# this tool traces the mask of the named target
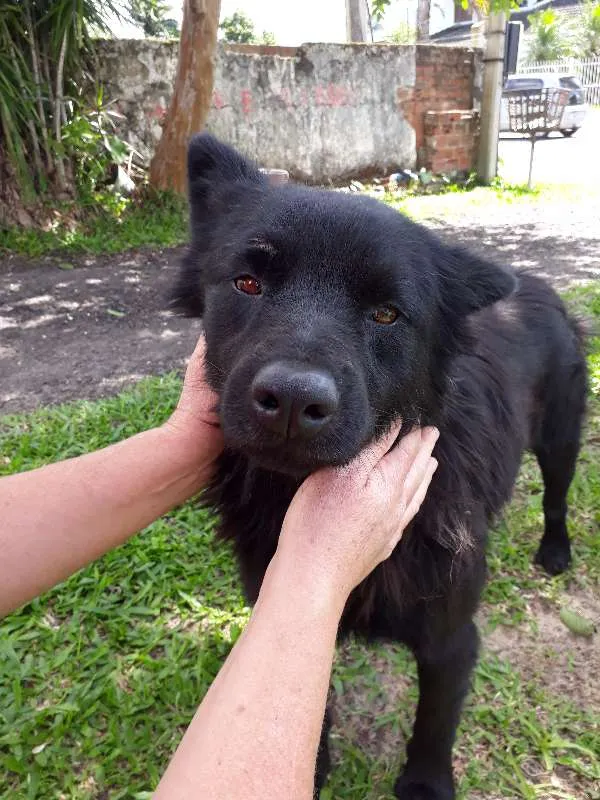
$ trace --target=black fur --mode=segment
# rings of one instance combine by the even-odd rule
[[[194,315],[204,314],[210,381],[219,394],[226,448],[208,498],[221,513],[220,536],[233,540],[248,600],[255,601],[289,502],[303,477],[322,464],[343,464],[401,415],[404,433],[417,423],[436,423],[442,433],[435,451],[440,464],[422,509],[390,558],[352,593],[341,621],[341,635],[353,631],[369,639],[384,638],[405,642],[416,655],[421,696],[404,771],[396,783],[396,795],[404,800],[449,800],[454,797],[451,752],[461,707],[477,656],[478,638],[472,620],[485,579],[485,547],[488,524],[510,498],[523,450],[532,448],[543,471],[545,530],[536,559],[551,575],[565,570],[571,559],[566,523],[566,497],[578,453],[586,385],[585,362],[576,329],[555,293],[543,281],[525,274],[516,275],[464,251],[441,244],[431,233],[375,200],[294,186],[270,187],[260,172],[239,154],[206,134],[191,141],[189,156],[192,243],[174,295],[174,306]],[[278,360],[326,370],[339,388],[340,406],[334,420],[314,439],[300,441],[280,438],[259,426],[252,414],[248,387],[259,369]],[[248,273],[263,281],[263,295],[252,297],[235,290],[233,279]],[[394,325],[380,325],[371,318],[373,308],[392,303],[401,312]],[[317,790],[325,780],[329,758],[324,734],[317,772]]]

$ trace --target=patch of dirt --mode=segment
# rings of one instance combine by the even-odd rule
[[[119,256],[46,258],[36,262],[14,257],[0,262],[0,414],[19,411],[81,398],[89,399],[114,394],[145,376],[163,373],[181,367],[192,352],[201,329],[200,322],[172,315],[166,308],[166,298],[175,276],[182,249],[163,251],[138,251]]]
[[[416,690],[417,682],[414,668],[403,674],[399,669],[394,656],[394,646],[375,651],[366,644],[345,642],[338,649],[336,660],[343,667],[348,666],[352,669],[351,678],[342,677],[343,694],[339,696],[334,692],[330,703],[333,724],[332,733],[333,752],[337,749],[335,745],[337,737],[353,744],[369,757],[376,758],[384,754],[397,761],[406,743],[403,731],[410,731],[417,705],[408,699],[411,687]],[[356,670],[357,660],[363,668]]]
[[[519,673],[524,680],[533,680],[550,695],[568,698],[576,705],[584,709],[600,709],[600,599],[590,591],[565,592],[561,598],[566,606],[594,622],[598,631],[590,638],[574,635],[560,619],[558,610],[539,598],[532,599],[527,606],[527,621],[518,626],[504,626],[500,625],[483,637],[483,649],[510,663]]]

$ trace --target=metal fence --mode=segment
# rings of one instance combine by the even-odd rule
[[[573,58],[568,58],[555,61],[537,62],[519,65],[518,70],[521,73],[554,72],[561,74],[571,74],[577,76],[585,89],[587,102],[592,105],[600,105],[600,58],[584,60]]]

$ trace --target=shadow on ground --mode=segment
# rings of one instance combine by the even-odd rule
[[[440,237],[450,243],[460,244],[481,255],[520,269],[526,269],[551,282],[557,289],[566,289],[581,284],[600,279],[600,237],[570,237],[562,235],[550,235],[546,232],[540,232],[538,224],[520,224],[509,228],[505,226],[489,227],[461,225],[457,227],[445,223],[435,222],[433,226]]]

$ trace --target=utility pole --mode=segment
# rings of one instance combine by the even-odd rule
[[[430,31],[431,0],[418,0],[417,9],[417,42],[425,42],[429,39]]]
[[[485,184],[489,184],[497,174],[498,158],[498,145],[501,99],[503,83],[503,71],[505,40],[506,16],[504,12],[491,14],[487,17],[486,24],[485,53],[483,61],[483,84],[478,162],[478,174]]]
[[[346,19],[347,41],[352,42],[367,42],[372,40],[369,31],[369,25],[367,0],[346,0]]]

